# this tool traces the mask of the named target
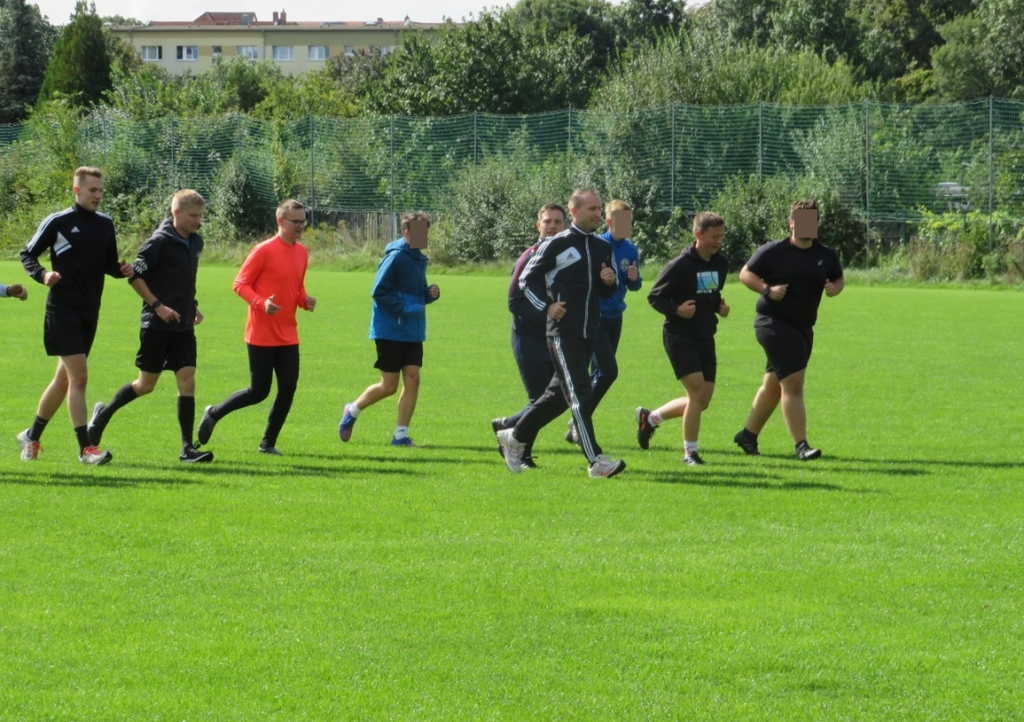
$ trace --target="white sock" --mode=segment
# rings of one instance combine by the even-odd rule
[[[659,412],[661,409],[657,409],[649,413],[648,420],[652,427],[656,427],[660,426],[663,421]]]
[[[687,455],[694,453],[698,451],[698,441],[684,441],[684,448]]]
[[[362,410],[357,406],[355,402],[352,402],[349,406],[349,411],[350,415],[354,418],[358,418],[358,417]]]
[[[409,437],[409,426],[396,426],[394,437],[400,440]]]

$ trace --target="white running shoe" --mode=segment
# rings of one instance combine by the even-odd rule
[[[626,468],[626,462],[623,460],[613,461],[602,454],[597,456],[597,458],[594,463],[590,466],[589,473],[591,478],[609,478],[614,476],[622,471]]]
[[[523,469],[523,460],[525,453],[525,445],[514,438],[513,433],[513,429],[505,429],[497,431],[497,438],[508,468],[514,473],[520,473]]]
[[[18,434],[17,439],[21,449],[21,461],[34,461],[38,459],[39,452],[42,450],[41,443],[30,439],[28,435],[29,430],[27,429]]]
[[[92,465],[102,465],[108,463],[112,458],[111,452],[102,450],[95,446],[87,446],[83,451],[80,457],[80,463]]]

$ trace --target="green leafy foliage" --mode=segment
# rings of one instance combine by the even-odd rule
[[[39,97],[41,101],[53,100],[59,94],[82,106],[91,106],[102,101],[104,94],[111,88],[111,61],[101,21],[95,10],[95,4],[87,5],[84,0],[79,0],[70,22],[63,30],[57,42],[47,69]]]
[[[29,109],[36,104],[43,83],[45,70],[57,36],[57,31],[41,15],[37,5],[29,5],[23,0],[8,0],[0,11],[0,124],[20,122],[28,116]]]

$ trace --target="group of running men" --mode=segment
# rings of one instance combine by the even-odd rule
[[[43,431],[66,397],[82,464],[101,465],[111,461],[111,453],[100,448],[102,435],[118,409],[153,390],[164,370],[175,373],[178,389],[177,415],[181,434],[181,462],[200,463],[213,461],[213,452],[201,448],[209,442],[217,423],[230,413],[266,400],[276,376],[277,391],[258,452],[281,456],[276,444],[293,402],[299,376],[299,343],[296,310],[315,311],[316,299],[305,291],[308,250],[300,241],[306,226],[305,206],[296,200],[284,200],[276,210],[277,234],[252,248],[235,279],[234,290],[249,306],[245,337],[249,358],[250,386],[205,409],[196,435],[195,377],[197,350],[194,327],[204,320],[196,296],[196,281],[203,240],[199,232],[206,204],[199,192],[186,189],[173,194],[170,215],[141,247],[133,264],[119,260],[113,219],[98,211],[103,195],[103,174],[99,168],[81,167],[74,172],[74,205],[45,219],[21,253],[22,264],[33,279],[49,288],[44,321],[44,345],[48,355],[58,357],[56,374],[42,395],[32,425],[17,435],[23,461],[38,460]],[[371,338],[376,339],[382,378],[347,408],[341,436],[347,441],[359,411],[396,392],[399,372],[404,379],[394,446],[412,446],[407,427],[415,407],[425,328],[424,306],[439,297],[439,287],[425,284],[426,258],[420,249],[409,247],[410,224],[429,221],[424,213],[413,213],[402,219],[403,238],[389,245],[375,282]],[[140,344],[136,359],[139,377],[118,389],[109,403],[96,402],[90,421],[86,422],[87,358],[95,338],[105,275],[127,279],[142,300]],[[0,295],[27,299],[27,291],[22,285],[0,286]],[[51,270],[40,264],[40,257],[49,250]]]
[[[212,462],[207,445],[218,422],[230,413],[266,400],[276,376],[277,391],[258,452],[278,456],[277,441],[291,407],[300,375],[296,309],[314,311],[317,300],[304,289],[309,251],[300,241],[306,226],[305,207],[298,201],[286,200],[276,208],[277,234],[252,248],[235,279],[234,290],[249,306],[245,333],[251,385],[206,408],[195,434],[195,378],[197,351],[194,327],[204,320],[196,298],[196,280],[203,241],[199,232],[206,204],[199,192],[180,189],[171,200],[171,214],[141,247],[133,264],[119,260],[113,219],[98,211],[103,195],[103,174],[99,168],[81,167],[74,173],[74,205],[45,219],[20,255],[28,275],[49,288],[44,321],[44,348],[58,360],[55,376],[42,394],[33,423],[17,436],[23,461],[38,459],[43,431],[66,397],[82,464],[98,465],[110,462],[112,454],[99,448],[104,431],[118,409],[154,390],[163,370],[176,376],[183,463]],[[608,229],[601,237],[595,234],[603,219],[598,192],[580,188],[569,200],[570,225],[560,204],[543,206],[536,225],[541,237],[515,263],[508,301],[513,316],[512,347],[529,399],[526,409],[491,422],[502,456],[513,473],[533,466],[532,447],[539,430],[568,409],[572,411],[566,438],[582,448],[592,477],[612,477],[626,466],[605,456],[595,437],[592,415],[618,374],[615,356],[621,334],[626,292],[642,289],[638,250],[630,239],[631,208],[615,199],[603,210]],[[791,230],[805,211],[815,213],[813,231],[761,246],[740,272],[740,282],[760,294],[755,330],[769,362],[745,427],[734,439],[747,454],[758,454],[757,435],[780,402],[799,458],[809,460],[822,453],[807,444],[803,384],[821,294],[836,295],[843,289],[842,269],[835,252],[816,241],[816,205],[804,200],[792,206]],[[716,363],[714,340],[718,317],[730,312],[721,294],[729,265],[721,252],[724,219],[705,211],[694,220],[695,242],[664,268],[647,299],[666,319],[663,332],[666,353],[687,394],[653,411],[637,408],[638,442],[646,449],[657,426],[682,415],[686,464],[703,464],[697,444],[701,412],[708,407],[714,390]],[[426,306],[440,297],[440,288],[426,282],[426,213],[410,213],[401,220],[402,237],[388,245],[374,280],[370,338],[375,341],[380,379],[345,407],[338,434],[347,443],[361,411],[402,389],[392,446],[415,446],[408,432],[418,397],[426,324]],[[138,378],[118,389],[109,403],[97,402],[87,424],[87,358],[95,338],[105,275],[127,279],[142,301]],[[0,286],[0,295],[28,299],[24,285]],[[50,271],[39,263],[44,252],[50,251]]]
[[[570,408],[572,417],[567,439],[579,444],[588,461],[590,477],[613,477],[627,465],[604,456],[594,434],[592,413],[618,374],[615,356],[621,334],[626,292],[642,289],[637,249],[621,228],[624,212],[632,209],[622,200],[613,200],[603,209],[608,230],[601,236],[594,234],[601,222],[601,198],[593,189],[578,189],[569,200],[570,224],[562,206],[550,203],[539,210],[537,228],[541,237],[521,255],[514,268],[507,301],[512,315],[512,349],[530,400],[526,408],[511,416],[496,418],[491,422],[501,454],[512,473],[536,467],[531,450],[541,428]],[[754,332],[767,357],[766,371],[745,426],[733,439],[747,455],[759,455],[758,436],[779,403],[799,460],[820,458],[821,451],[808,445],[803,387],[822,292],[832,298],[843,290],[843,270],[835,252],[817,241],[817,207],[814,201],[797,201],[790,210],[790,237],[760,246],[740,272],[740,282],[759,294]],[[657,428],[669,419],[683,417],[684,460],[687,465],[704,465],[697,445],[702,412],[708,408],[714,391],[717,368],[715,344],[718,316],[728,317],[730,308],[721,295],[729,265],[721,250],[725,229],[724,218],[704,211],[694,218],[694,242],[665,266],[648,295],[649,304],[664,316],[663,343],[674,373],[687,393],[656,409],[636,408],[637,442],[645,450]]]

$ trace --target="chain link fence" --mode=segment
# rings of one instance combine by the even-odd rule
[[[564,194],[578,183],[592,183],[620,195],[632,194],[634,203],[665,214],[679,208],[688,215],[708,207],[730,178],[773,177],[812,178],[837,191],[843,204],[872,228],[917,222],[927,214],[984,213],[990,223],[1024,223],[1024,103],[993,99],[949,105],[894,105],[869,102],[829,107],[793,107],[765,104],[728,107],[673,106],[621,114],[574,110],[524,116],[476,114],[440,118],[380,117],[347,119],[312,117],[290,122],[265,121],[238,115],[209,118],[130,121],[99,113],[79,126],[78,159],[108,169],[130,187],[193,187],[211,198],[227,180],[242,178],[250,203],[271,210],[281,196],[292,195],[306,202],[315,218],[355,212],[395,215],[410,208],[444,212],[449,188],[469,168],[489,163],[558,164],[565,174]],[[0,126],[0,166],[20,145],[33,143],[28,126]]]

